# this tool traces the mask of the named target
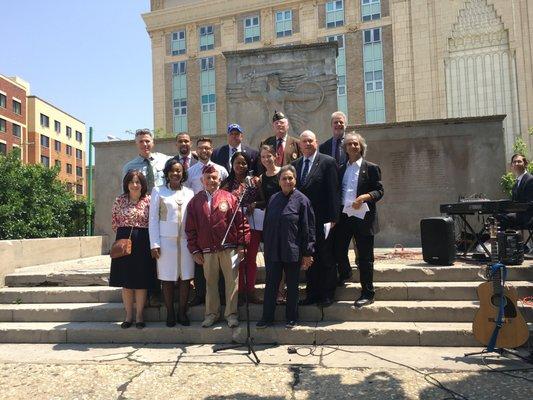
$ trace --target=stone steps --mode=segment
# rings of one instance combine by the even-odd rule
[[[82,303],[121,302],[121,289],[105,286],[38,286],[36,287],[10,287],[0,288],[0,303]],[[377,300],[477,300],[477,294],[476,290],[481,281],[473,282],[379,282],[375,283]],[[360,288],[359,284],[351,282],[336,289],[336,300],[353,301],[359,294]],[[510,283],[518,290],[520,298],[533,295],[533,282],[523,281],[514,281]],[[256,288],[258,295],[263,297],[265,284],[257,284]],[[303,283],[300,287],[300,297],[304,298],[305,294]]]
[[[480,273],[484,271],[484,266],[463,265],[449,266],[432,266],[422,263],[415,265],[410,265],[377,263],[374,272],[374,282],[462,282],[481,281]],[[85,269],[76,269],[74,264],[72,269],[59,270],[43,266],[40,271],[34,267],[20,269],[5,277],[5,286],[14,287],[57,286],[108,286],[109,267],[97,267]],[[533,264],[508,267],[508,281],[529,281],[533,275]],[[265,275],[265,266],[258,266],[256,283],[264,283]],[[357,282],[360,278],[355,270],[350,282]],[[303,272],[300,280],[304,281]]]
[[[327,322],[303,323],[293,329],[287,329],[281,325],[259,330],[252,325],[251,334],[256,344],[265,344],[269,343],[303,345],[321,344],[336,345],[369,345],[470,347],[479,345],[471,333],[471,323],[465,322],[442,323],[430,322],[421,323],[409,322]],[[65,323],[55,322],[0,322],[0,342],[9,343],[163,343],[208,344],[243,342],[246,336],[246,327],[243,322],[238,328],[230,329],[222,322],[208,328],[201,328],[197,321],[189,327],[178,326],[168,329],[163,322],[149,323],[145,329],[140,330],[133,327],[124,331],[117,322],[69,322]]]
[[[316,306],[299,306],[299,320],[307,322],[332,321],[337,322],[341,321],[418,322],[471,322],[479,307],[478,302],[470,301],[378,301],[373,304],[361,309],[354,309],[352,301],[341,301],[333,304],[329,307],[323,309]],[[47,304],[0,304],[0,322],[106,322],[121,321],[124,317],[123,303],[49,303]],[[145,321],[164,321],[166,317],[166,309],[162,307],[148,307],[145,311]],[[200,322],[204,319],[205,306],[196,306],[189,309],[189,319]],[[251,304],[250,309],[250,321],[258,321],[262,316],[262,305]],[[276,321],[285,321],[285,306],[278,306],[276,312]],[[522,313],[527,320],[533,320],[533,307],[522,307]],[[240,320],[245,318],[245,307],[239,307]]]

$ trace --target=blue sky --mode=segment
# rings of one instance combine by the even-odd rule
[[[109,134],[127,139],[133,138],[124,131],[145,127],[153,128],[152,81],[150,40],[140,14],[149,11],[150,0],[0,0],[0,35],[1,39],[0,73],[7,76],[19,76],[30,83],[31,93],[46,100],[83,121],[94,128],[94,141],[104,141]]]

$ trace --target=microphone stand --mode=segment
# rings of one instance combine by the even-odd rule
[[[247,354],[254,364],[259,365],[260,361],[254,349],[254,341],[251,336],[250,319],[248,292],[249,291],[245,290],[245,299],[246,321],[246,338],[244,343],[237,343],[223,346],[213,349],[213,353],[226,350],[244,347],[247,349]],[[233,214],[221,244],[223,247],[224,245],[237,213],[240,209],[244,219],[244,208],[242,201],[250,186],[247,186],[239,197],[237,206]],[[244,287],[247,288],[248,284],[248,276],[246,268],[244,268]],[[240,230],[242,241],[245,244],[245,235],[244,224]],[[244,244],[244,258],[240,261],[246,260],[247,252],[247,246]],[[255,360],[250,357],[252,353],[255,359]],[[238,231],[239,227],[237,227]],[[237,268],[239,268],[238,264]]]

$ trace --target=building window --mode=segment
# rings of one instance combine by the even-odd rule
[[[41,113],[40,116],[40,125],[43,127],[49,127],[49,117],[46,115]]]
[[[54,129],[56,133],[60,133],[61,131],[61,123],[58,121],[54,121]]]
[[[55,160],[55,166],[58,167],[59,171],[61,170],[61,161],[59,160]]]
[[[6,132],[6,120],[5,120],[1,118],[0,119],[0,132]]]
[[[381,35],[381,28],[374,28],[376,29],[365,30],[363,34],[363,57],[364,71],[365,93],[365,113],[366,123],[380,123],[385,122],[385,109],[384,92],[383,69],[383,61]]]
[[[381,0],[361,0],[361,6],[362,20],[367,21],[376,20],[381,18]]]
[[[83,168],[81,166],[77,166],[76,169],[76,176],[81,177],[83,176]]]
[[[56,140],[54,142],[54,147],[55,151],[60,152],[61,150],[61,142]]]
[[[21,102],[18,101],[13,99],[12,102],[13,112],[16,114],[20,115],[21,113]]]
[[[49,157],[41,155],[41,164],[45,166],[45,167],[49,167],[50,162]]]
[[[285,11],[280,11],[276,12],[276,20],[275,25],[276,31],[276,35],[279,39],[281,37],[292,36],[292,10],[287,10]]]
[[[343,0],[337,0],[335,1],[330,1],[326,3],[326,27],[329,28],[339,27],[344,25],[344,13]]]
[[[72,128],[68,126],[66,126],[66,136],[69,138],[73,137],[72,136]]]
[[[260,22],[259,16],[249,17],[245,18],[244,23],[244,42],[249,43],[256,42],[260,40]]]
[[[5,94],[1,93],[0,94],[0,107],[5,108],[6,108],[7,100],[7,98]]]
[[[83,195],[83,185],[80,184],[76,184],[76,194],[81,195]]]
[[[201,128],[203,134],[216,134],[216,101],[215,80],[214,57],[209,57],[201,59],[201,73],[200,77],[201,97]]]
[[[12,130],[13,136],[20,138],[21,138],[21,126],[17,124],[13,123],[12,126]]]
[[[212,25],[201,27],[200,28],[200,34],[199,32],[200,40],[200,50],[203,51],[210,50],[214,48],[214,30]]]
[[[185,61],[173,64],[173,79],[172,83],[173,103],[173,126],[174,132],[180,132],[187,131],[187,74],[186,76],[187,69],[187,65]]]
[[[72,156],[72,146],[70,145],[66,145],[66,153],[67,155]]]
[[[77,141],[81,143],[82,141],[82,133],[78,131],[75,131],[76,142]]]
[[[67,174],[72,174],[72,164],[67,163],[66,166],[66,170]]]
[[[42,147],[46,147],[47,149],[49,146],[49,137],[44,135],[40,135],[40,143]]]
[[[83,154],[82,150],[78,149],[76,149],[76,158],[80,160],[83,158]]]
[[[336,59],[336,71],[338,78],[337,93],[337,97],[338,109],[348,115],[347,99],[346,78],[346,60],[345,56],[344,35],[336,35],[327,37],[328,42],[333,42],[337,41],[338,45],[338,55]]]
[[[174,56],[184,54],[186,53],[186,37],[185,30],[180,30],[182,31],[173,32],[172,34],[171,49],[171,54]]]
[[[2,142],[0,142],[0,155],[5,155],[3,156],[7,155],[7,147],[6,143]]]

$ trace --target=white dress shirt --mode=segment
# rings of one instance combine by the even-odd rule
[[[207,164],[200,161],[196,163],[188,169],[188,178],[184,185],[192,189],[195,195],[203,189],[203,185],[201,181],[202,173],[204,166],[211,165],[217,169],[219,173],[221,181],[228,177],[228,173],[224,167],[209,160]]]
[[[362,164],[362,156],[358,160],[352,163],[348,162],[346,170],[342,179],[342,204],[344,205],[348,202],[352,203],[357,197],[357,190],[360,168]]]

